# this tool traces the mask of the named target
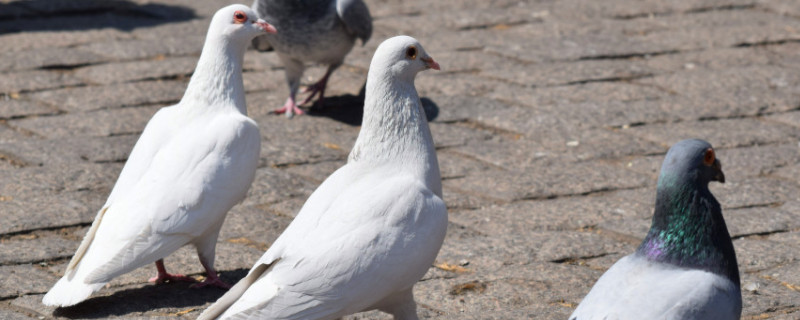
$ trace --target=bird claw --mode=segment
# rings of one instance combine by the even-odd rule
[[[322,79],[316,83],[307,87],[302,93],[312,93],[299,105],[304,105],[312,100],[315,96],[319,95],[319,99],[314,103],[314,107],[321,107],[322,105],[321,101],[324,97],[324,93],[327,83],[327,76]]]
[[[305,113],[302,109],[301,109],[295,104],[290,101],[287,101],[285,105],[282,107],[273,111],[274,114],[282,114],[286,113],[287,117],[291,118],[294,114],[301,115]]]
[[[312,85],[307,86],[303,93],[307,93],[312,92],[312,96],[323,89],[324,88],[319,82]]]
[[[157,284],[161,284],[169,282],[171,283],[176,282],[197,282],[197,280],[191,277],[186,276],[181,274],[172,274],[167,273],[163,274],[160,274],[155,277],[150,278],[148,281]]]

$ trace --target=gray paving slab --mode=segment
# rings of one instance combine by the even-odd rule
[[[106,86],[91,86],[71,88],[40,92],[29,95],[30,99],[47,104],[68,112],[81,112],[105,109],[152,104],[167,104],[179,101],[185,91],[186,85],[184,81],[151,81],[114,84]]]
[[[3,95],[0,104],[0,119],[5,120],[30,116],[54,114],[58,112],[56,108],[49,107],[43,104],[27,100],[21,100],[17,98],[12,98],[7,95]],[[13,96],[19,97],[17,94]]]
[[[3,247],[0,251],[0,265],[19,265],[31,263],[38,263],[43,261],[63,259],[71,257],[80,244],[78,241],[70,241],[53,234],[41,234],[39,235],[32,235],[18,236],[3,240]]]
[[[0,234],[13,233],[41,229],[83,224],[89,224],[94,218],[96,213],[105,201],[105,198],[110,190],[110,185],[107,189],[64,192],[55,193],[39,190],[24,190],[19,193],[14,190],[3,190],[0,194],[3,199],[0,203],[0,207],[4,216],[4,222],[0,227]]]
[[[74,76],[82,79],[85,83],[96,84],[105,84],[143,80],[168,79],[188,79],[193,72],[197,63],[197,57],[189,57],[167,58],[159,56],[151,60],[95,65],[85,67],[75,70]]]
[[[756,207],[740,209],[725,210],[724,214],[729,231],[732,237],[740,237],[752,235],[767,235],[773,233],[784,232],[800,228],[800,220],[797,213],[793,211],[792,205],[780,205],[782,206],[762,207]]]
[[[28,70],[8,74],[6,77],[0,78],[0,92],[7,94],[29,91],[37,91],[45,89],[59,88],[67,86],[82,85],[84,82],[77,78],[70,72],[64,72],[45,70],[36,70],[34,71]]]
[[[107,58],[110,60],[120,61],[153,58],[161,56],[185,56],[189,55],[198,56],[202,49],[202,45],[205,39],[203,35],[195,34],[197,35],[187,35],[181,36],[167,35],[159,41],[154,41],[151,39],[140,39],[136,38],[124,39],[104,39],[101,41],[93,41],[82,44],[78,47],[82,49]]]
[[[772,121],[788,124],[796,127],[800,127],[800,111],[791,111],[783,113],[778,113],[771,115],[767,116],[766,118]]]
[[[767,0],[760,3],[760,7],[761,6],[769,10],[783,15],[792,17],[796,17],[800,16],[800,4],[793,2],[789,2],[777,0]]]
[[[0,70],[4,71],[19,70],[26,70],[40,68],[48,68],[55,69],[64,68],[68,69],[73,67],[104,62],[106,58],[88,51],[77,48],[61,47],[63,48],[53,48],[46,50],[41,50],[35,49],[23,51],[8,51],[0,53]]]
[[[795,308],[799,303],[800,294],[786,287],[777,281],[771,280],[769,276],[762,274],[746,274],[742,277],[745,284],[751,281],[759,284],[757,292],[747,291],[743,292],[743,300],[748,302],[743,304],[743,315],[751,315],[755,318],[760,317],[771,319],[772,316],[778,316],[793,312]]]
[[[20,312],[16,312],[9,310],[0,309],[0,315],[3,319],[14,320],[27,320],[36,319],[36,318],[29,314]]]
[[[70,113],[56,117],[30,117],[9,121],[9,125],[15,128],[30,132],[44,139],[54,139],[67,136],[86,138],[87,137],[105,137],[125,135],[138,135],[143,131],[146,123],[163,105],[97,110],[86,114],[76,113]]]
[[[0,297],[5,299],[33,293],[44,293],[57,279],[55,276],[51,275],[35,265],[27,264],[19,264],[17,265],[6,265],[0,266],[0,285]]]
[[[783,68],[767,66],[749,66],[741,68],[730,68],[720,71],[693,70],[645,79],[637,80],[637,83],[654,86],[679,96],[690,98],[681,106],[685,119],[715,118],[748,115],[748,116],[779,111],[788,111],[795,108],[799,104],[796,92],[799,77]],[[699,83],[709,84],[700,88]]]
[[[675,123],[650,125],[633,127],[622,132],[631,134],[669,146],[684,139],[693,138],[699,138],[709,141],[716,148],[748,147],[754,145],[777,143],[785,143],[798,140],[798,132],[793,128],[783,125],[761,121],[757,118],[736,118],[702,121],[687,121]]]
[[[800,149],[797,144],[793,142],[784,144],[755,146],[747,148],[739,148],[723,150],[718,150],[718,156],[723,164],[724,171],[734,173],[739,177],[762,176],[773,173],[789,165],[800,162]]]
[[[642,187],[646,182],[645,177],[633,172],[611,165],[595,163],[587,163],[579,166],[563,164],[562,170],[557,171],[541,168],[529,168],[525,171],[491,169],[485,171],[480,178],[474,175],[459,179],[446,180],[443,184],[457,191],[503,201],[508,201],[526,199],[539,199],[557,196],[576,195],[615,189],[626,189]]]
[[[69,137],[61,139],[43,140],[23,140],[5,143],[0,142],[0,154],[10,157],[28,166],[39,166],[57,163],[91,162],[98,163],[125,162],[138,137],[137,135],[120,135],[107,137]]]
[[[63,30],[41,30],[34,32],[13,32],[0,34],[0,38],[5,43],[12,43],[15,45],[6,47],[4,51],[11,52],[30,52],[36,50],[41,50],[46,48],[61,47],[80,46],[96,42],[109,42],[134,38],[128,33],[112,29],[91,29],[75,31],[69,31]]]
[[[664,2],[629,2],[622,0],[614,0],[603,3],[588,2],[577,0],[571,0],[569,1],[560,1],[553,4],[556,12],[560,14],[569,14],[582,15],[590,17],[603,17],[623,20],[661,16],[688,14],[705,11],[718,10],[742,9],[746,9],[752,6],[756,2],[751,0],[703,0],[699,1],[683,0]]]
[[[586,197],[569,197],[540,201],[522,201],[482,208],[475,210],[461,210],[450,214],[450,221],[487,234],[515,234],[546,230],[555,231],[580,230],[586,228],[591,228],[604,221],[625,219],[630,217],[643,218],[652,217],[653,204],[655,197],[649,189],[620,190],[609,194],[602,194]]]
[[[796,261],[791,252],[796,251],[799,247],[766,240],[746,238],[733,241],[737,254],[737,261],[741,272],[747,273],[756,272],[781,266],[794,261]]]

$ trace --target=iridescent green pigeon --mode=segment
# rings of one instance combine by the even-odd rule
[[[709,181],[724,182],[725,178],[712,146],[706,141],[695,139],[679,141],[668,151],[659,175],[654,216],[650,230],[636,252],[619,260],[601,277],[571,316],[569,320],[617,319],[740,319],[742,306],[740,280],[734,248],[721,212],[720,205],[708,189]]]

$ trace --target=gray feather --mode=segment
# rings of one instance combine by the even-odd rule
[[[366,5],[362,0],[337,0],[337,13],[349,31],[362,41],[362,45],[368,41],[371,36],[372,30],[372,19],[369,10]]]
[[[270,34],[254,39],[253,44],[256,49],[264,51],[271,47],[277,53],[285,67],[287,81],[290,91],[290,97],[294,99],[306,65],[319,64],[327,66],[326,77],[343,64],[345,57],[352,49],[357,39],[361,39],[363,45],[370,37],[372,32],[372,20],[366,4],[360,0],[256,0],[252,7],[259,15],[278,30],[278,34]]]

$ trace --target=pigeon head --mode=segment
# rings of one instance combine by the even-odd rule
[[[711,144],[703,140],[695,139],[688,139],[679,142],[672,146],[667,153],[662,166],[658,184],[659,188],[668,188],[676,184],[694,183],[700,186],[706,187],[710,181],[725,182],[724,174],[721,169],[721,165]]]
[[[708,142],[696,139],[679,141],[667,152],[658,181],[655,209],[651,227],[646,237],[636,252],[652,260],[683,267],[704,270],[724,275],[738,285],[739,277],[733,245],[725,223],[720,205],[708,188],[708,182],[713,181],[724,182],[725,178],[713,148]]]
[[[217,11],[214,15],[211,22],[210,32],[216,32],[225,37],[245,43],[257,36],[266,33],[277,33],[276,29],[271,25],[259,18],[258,14],[249,7],[238,4],[234,4],[223,8]]]
[[[440,70],[439,64],[428,54],[417,40],[408,36],[396,36],[386,40],[377,48],[370,66],[370,70],[380,70],[387,73],[391,76],[398,78],[412,81],[418,72],[429,69]]]

